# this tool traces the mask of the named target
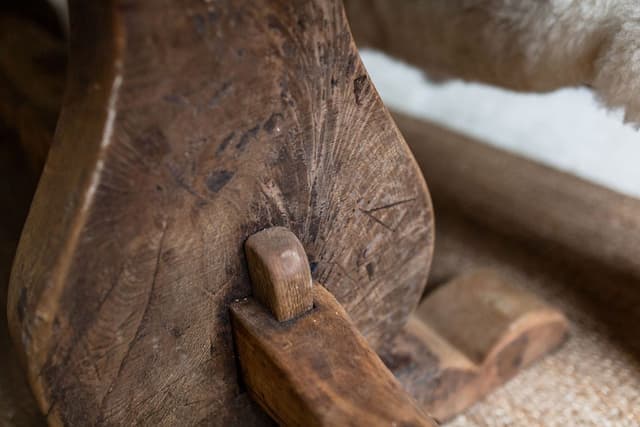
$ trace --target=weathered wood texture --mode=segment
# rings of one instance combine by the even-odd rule
[[[592,261],[604,264],[615,270],[626,271],[640,278],[640,258],[638,252],[640,237],[640,200],[622,195],[543,165],[489,146],[431,123],[395,113],[394,117],[421,166],[437,207],[457,210],[477,222],[487,225],[496,232],[518,238],[543,247],[560,247]]]
[[[273,227],[261,231],[249,237],[244,245],[251,283],[253,297],[270,310],[274,317],[279,321],[288,320],[309,310],[313,307],[312,280],[308,260],[303,246],[294,234],[284,227]]]
[[[358,57],[340,3],[330,0],[280,2],[276,0],[166,3],[133,0],[71,1],[70,77],[56,134],[24,229],[11,276],[8,313],[13,339],[21,350],[38,404],[51,424],[239,424],[268,422],[238,386],[227,306],[232,300],[249,295],[249,282],[241,245],[248,235],[268,226],[285,225],[299,236],[309,256],[314,279],[325,283],[375,349],[400,330],[423,290],[431,256],[432,218],[426,186],[412,157],[378,97]]]
[[[252,298],[231,305],[235,341],[240,361],[240,367],[245,383],[251,394],[279,424],[287,426],[436,426],[407,393],[354,326],[343,308],[330,293],[319,284],[313,287],[314,308],[296,319],[280,323],[264,307]]]
[[[404,386],[428,412],[441,421],[457,414],[515,375],[520,370],[559,346],[566,338],[568,330],[567,322],[563,315],[530,293],[510,284],[494,270],[481,270],[461,277],[441,286],[425,298],[403,332],[395,339],[391,349],[383,358]]]
[[[272,227],[251,235],[245,244],[248,266],[252,282],[252,297],[231,306],[232,320],[237,355],[244,382],[255,401],[282,426],[335,426],[342,425],[365,426],[412,425],[430,426],[434,425],[405,391],[354,326],[344,309],[328,291],[319,285],[313,288],[304,249],[295,235],[285,227]],[[286,316],[281,316],[284,307]]]

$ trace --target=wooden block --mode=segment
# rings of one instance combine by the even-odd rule
[[[408,391],[424,408],[438,420],[445,420],[463,410],[512,377],[520,370],[559,346],[567,337],[568,325],[564,316],[532,294],[509,284],[506,280],[491,270],[483,270],[459,278],[439,288],[424,300],[410,320],[404,332],[395,339],[392,350],[382,357]]]
[[[302,245],[293,233],[284,227],[273,227],[252,235],[245,243],[245,249],[252,285],[253,296],[270,310],[278,321],[288,320],[301,314],[311,309],[313,305],[312,282],[310,269],[307,257]]]
[[[317,284],[313,289],[315,304],[313,310],[292,321],[279,322],[260,304],[252,298],[233,304],[231,310],[235,341],[242,374],[250,394],[277,422],[287,426],[334,426],[351,425],[374,426],[408,425],[417,426],[436,426],[405,392],[400,384],[356,329],[343,308],[330,292]]]

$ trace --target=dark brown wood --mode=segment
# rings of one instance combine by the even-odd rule
[[[281,321],[288,320],[309,310],[313,307],[312,280],[308,260],[302,244],[292,232],[283,227],[272,227],[259,232],[249,237],[244,245],[252,286],[252,296],[271,311],[276,320]]]
[[[463,276],[443,285],[425,298],[409,322],[405,331],[396,338],[390,352],[384,356],[386,362],[404,386],[428,412],[441,422],[457,414],[515,375],[522,369],[558,347],[567,337],[568,323],[562,314],[532,294],[511,284],[493,270],[480,270]]]
[[[489,146],[426,121],[395,114],[395,118],[417,159],[429,184],[436,206],[457,211],[499,233],[537,244],[542,248],[558,247],[595,262],[605,264],[615,270],[627,271],[640,278],[640,259],[637,255],[640,238],[640,200],[622,195],[574,176]]]
[[[309,256],[313,277],[327,285],[375,349],[391,339],[406,321],[424,287],[432,250],[432,214],[426,187],[413,158],[378,97],[358,57],[340,3],[334,0],[185,2],[171,3],[125,0],[93,2],[71,1],[70,77],[56,134],[24,229],[12,272],[8,303],[9,324],[40,408],[51,424],[178,424],[217,423],[231,425],[269,422],[238,386],[227,307],[232,300],[249,295],[249,280],[242,249],[242,242],[257,230],[276,225],[286,226],[298,235]]]
[[[258,301],[251,298],[231,305],[235,341],[242,373],[246,385],[254,399],[282,426],[387,426],[391,425],[436,426],[405,392],[400,384],[353,325],[343,308],[330,293],[319,284],[313,287],[314,309],[293,320],[279,323]]]

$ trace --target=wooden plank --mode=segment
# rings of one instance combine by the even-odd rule
[[[52,138],[61,98],[64,79],[64,42],[45,29],[55,25],[55,15],[45,2],[34,1],[4,2],[0,5],[0,203],[3,209],[0,215],[0,426],[32,427],[47,425],[31,392],[19,359],[20,353],[10,340],[7,322],[7,293],[11,268],[21,231],[31,203],[38,177]]]
[[[251,395],[271,417],[283,426],[336,426],[340,425],[371,426],[406,425],[421,426],[433,426],[429,419],[403,389],[355,327],[345,311],[329,291],[318,285],[313,288],[304,249],[295,235],[285,227],[272,227],[252,235],[245,244],[248,266],[251,274],[253,297],[231,305],[236,351],[243,380]]]
[[[36,182],[29,165],[20,149],[22,141],[19,132],[10,124],[5,123],[0,116],[0,206],[4,207],[0,216],[0,426],[22,426],[27,427],[44,426],[45,422],[32,395],[19,359],[20,353],[14,346],[9,337],[6,312],[7,292],[11,267],[23,224],[27,214]]]

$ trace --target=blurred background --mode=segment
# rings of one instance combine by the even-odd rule
[[[635,197],[640,197],[640,132],[632,127],[623,123],[623,112],[606,110],[600,106],[588,88],[568,88],[545,94],[516,93],[488,85],[455,81],[433,83],[419,70],[377,51],[365,49],[361,52],[363,60],[382,98],[392,109],[420,118],[428,119],[492,145],[523,155],[548,165]]]

